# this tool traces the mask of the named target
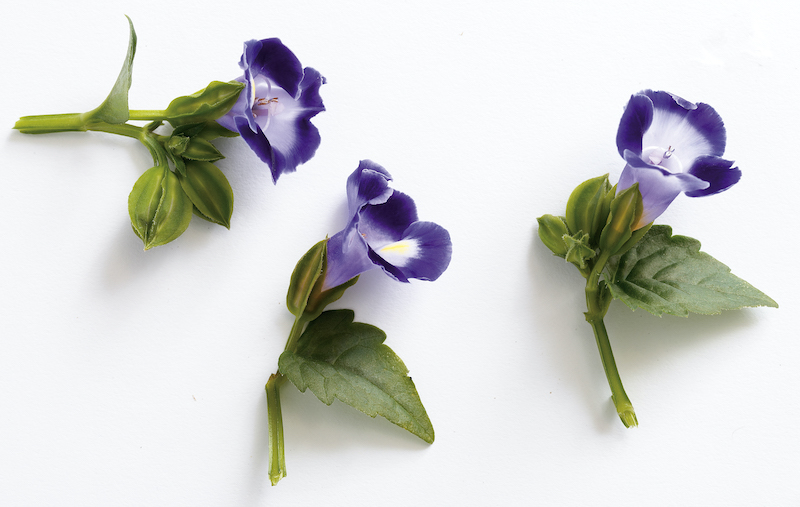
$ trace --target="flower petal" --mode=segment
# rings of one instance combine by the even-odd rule
[[[674,115],[685,119],[686,124],[700,133],[710,147],[708,154],[718,156],[723,154],[726,143],[726,133],[723,121],[717,112],[710,105],[703,103],[692,103],[676,95],[661,91],[652,91],[648,90],[644,92],[653,100],[655,111]]]
[[[617,144],[620,155],[624,155],[624,150],[629,150],[637,154],[641,154],[643,149],[642,140],[645,131],[649,128],[653,118],[653,103],[651,99],[645,95],[639,94],[634,94],[630,99],[624,110],[617,133]]]
[[[446,269],[450,263],[452,252],[452,243],[448,232],[440,226],[431,222],[414,222],[406,230],[400,240],[386,245],[378,249],[370,248],[369,257],[372,261],[381,266],[387,274],[400,281],[405,282],[412,278],[430,281],[436,280]]]
[[[639,189],[642,196],[644,208],[642,216],[633,229],[637,229],[653,221],[664,212],[673,200],[682,192],[690,192],[706,188],[708,183],[692,175],[685,173],[672,174],[660,168],[646,163],[631,151],[625,150],[625,158],[628,163],[624,169],[617,186],[617,194],[631,186],[635,183],[639,183]]]
[[[686,192],[686,195],[693,197],[698,197],[710,195],[723,191],[739,181],[741,177],[741,171],[738,167],[734,167],[734,162],[713,156],[708,156],[697,159],[691,168],[686,172],[710,184],[706,189],[700,189]]]
[[[401,240],[405,231],[412,223],[417,221],[418,217],[415,203],[409,196],[395,190],[384,204],[366,206],[359,214],[358,230],[372,249],[378,249],[390,243]]]
[[[297,97],[299,86],[304,76],[302,65],[293,52],[286,47],[277,37],[259,41],[253,40],[245,42],[244,51],[240,63],[240,67],[245,70],[245,74],[262,75],[268,78],[275,84],[284,90],[292,97]]]
[[[358,222],[358,215],[351,220],[346,228],[333,236],[328,240],[327,249],[325,279],[322,286],[323,291],[337,286],[364,272],[377,267],[368,256],[368,247],[363,237],[359,234],[357,226]]]
[[[313,157],[321,142],[319,131],[309,120],[319,112],[305,109],[296,111],[300,114],[295,115],[285,112],[272,118],[264,134],[272,147],[273,153],[269,163],[274,183],[278,178],[281,174],[295,172],[298,165],[305,163]]]
[[[645,147],[658,147],[662,149],[673,149],[685,168],[691,166],[698,157],[709,155],[722,156],[726,142],[726,132],[721,118],[711,106],[703,103],[694,104],[678,96],[662,91],[646,90],[632,96],[623,113],[617,135],[618,152],[623,156],[625,149],[641,155]]]
[[[346,186],[347,190],[348,206],[351,216],[356,214],[364,204],[370,204],[375,205],[385,203],[392,194],[393,190],[389,186],[389,182],[392,178],[388,171],[381,166],[369,160],[361,160],[357,169],[348,177]]]

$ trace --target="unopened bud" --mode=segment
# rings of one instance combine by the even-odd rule
[[[600,236],[599,245],[602,252],[606,253],[610,256],[615,254],[632,237],[632,229],[641,216],[643,208],[642,199],[637,183],[620,193],[611,203],[608,221]]]
[[[539,225],[538,234],[541,240],[554,254],[563,258],[566,255],[568,248],[563,238],[564,236],[570,234],[564,219],[548,214],[536,219]]]

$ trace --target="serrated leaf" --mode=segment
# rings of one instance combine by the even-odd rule
[[[103,103],[96,109],[86,114],[87,121],[95,120],[113,124],[119,124],[124,123],[129,119],[128,94],[132,81],[132,67],[136,49],[137,37],[132,22],[128,16],[125,17],[128,19],[130,30],[128,50],[124,62],[117,79],[110,93]]]
[[[700,241],[684,236],[672,236],[672,230],[668,225],[653,226],[641,240],[624,255],[609,259],[606,281],[613,297],[622,301],[631,308],[642,308],[655,315],[659,316],[665,313],[685,317],[690,313],[711,315],[726,310],[760,306],[778,307],[776,302],[748,283],[732,274],[727,266],[700,250]]]
[[[295,352],[285,351],[279,358],[279,369],[302,393],[308,388],[323,402],[329,405],[337,398],[341,401],[373,417],[380,415],[429,443],[434,442],[434,430],[412,380],[407,376],[408,370],[402,361],[384,342],[386,333],[375,327],[367,324],[353,322],[354,314],[352,310],[335,310],[324,312],[315,320],[310,323],[298,342]]]

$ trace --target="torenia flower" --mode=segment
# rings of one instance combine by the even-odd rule
[[[627,163],[618,182],[617,193],[638,182],[644,205],[644,213],[634,229],[640,228],[656,219],[682,191],[691,198],[714,194],[725,190],[740,180],[741,172],[734,162],[721,158],[726,145],[726,133],[722,119],[712,107],[703,103],[694,104],[668,92],[646,90],[632,96],[626,107],[621,119],[617,135],[618,150]]]
[[[244,42],[244,51],[239,64],[244,71],[244,75],[236,79],[246,85],[234,107],[224,116],[216,120],[224,127],[239,133],[260,159],[269,165],[274,183],[283,173],[294,172],[299,165],[311,159],[320,143],[319,131],[311,123],[311,118],[325,110],[319,91],[320,86],[326,82],[319,72],[309,67],[303,68],[295,55],[277,38]]]
[[[391,176],[383,167],[368,160],[363,160],[347,180],[348,209],[351,219],[347,226],[328,240],[327,251],[327,265],[323,291],[336,286],[364,272],[377,267],[396,280],[407,282],[412,278],[432,281],[437,279],[447,268],[451,258],[452,246],[449,233],[436,223],[419,221],[414,201],[408,196],[389,187]]]

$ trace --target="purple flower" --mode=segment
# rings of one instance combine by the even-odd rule
[[[236,79],[246,85],[234,107],[224,116],[216,120],[224,127],[239,133],[260,159],[270,166],[274,183],[283,173],[294,172],[299,165],[311,159],[320,143],[318,129],[311,124],[311,118],[325,109],[318,90],[325,80],[317,71],[309,67],[303,68],[294,54],[276,38],[260,40],[245,41],[244,51],[239,64],[244,71],[244,75]]]
[[[714,194],[725,190],[740,180],[741,172],[734,162],[721,158],[726,144],[726,133],[722,119],[712,107],[703,103],[694,104],[668,92],[646,90],[632,96],[623,113],[617,135],[618,150],[627,163],[618,182],[617,192],[625,190],[638,181],[644,204],[644,213],[634,228],[639,228],[651,222],[666,210],[670,203],[682,192],[691,197],[699,197]]]
[[[410,197],[389,187],[391,176],[383,167],[368,160],[363,160],[347,180],[348,209],[352,217],[347,227],[328,240],[326,277],[322,290],[326,290],[341,284],[365,271],[379,267],[394,279],[405,282],[412,278],[432,281],[437,279],[447,268],[451,258],[452,246],[449,234],[444,228],[431,222],[418,221],[416,206]]]

